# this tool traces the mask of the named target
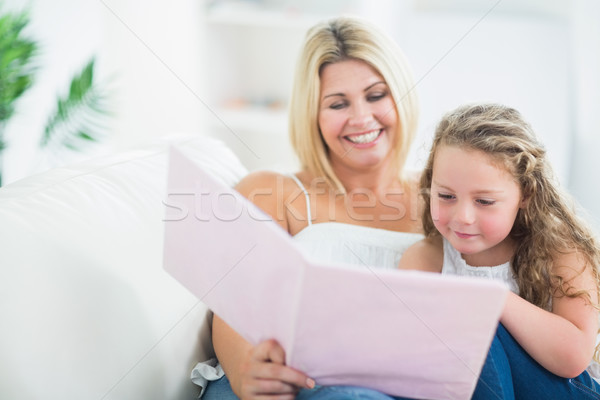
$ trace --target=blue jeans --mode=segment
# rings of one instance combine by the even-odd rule
[[[313,389],[301,389],[295,400],[408,400],[398,397],[393,397],[374,390],[359,387],[345,386],[319,386]],[[209,383],[202,399],[207,400],[239,400],[232,390],[229,382],[226,376],[224,376],[218,380]]]
[[[600,385],[585,372],[575,378],[570,379],[559,377],[549,372],[530,357],[500,323],[491,345],[472,398],[474,400],[534,400],[563,399],[600,400]],[[376,391],[364,388],[344,386],[322,386],[311,390],[301,389],[295,400],[402,400],[402,398],[390,396]],[[234,400],[238,399],[232,391],[227,378],[223,377],[219,381],[210,382],[202,399],[209,400]]]
[[[318,386],[313,389],[301,389],[295,400],[409,400],[398,397],[393,397],[374,390],[360,387],[344,386]],[[207,400],[240,400],[233,392],[226,376],[224,376],[218,380],[209,383],[202,399]]]
[[[600,385],[585,371],[577,377],[569,379],[557,376],[548,371],[539,364],[523,349],[503,326],[499,324],[472,399],[477,400],[494,400],[581,399],[589,399],[600,400]]]

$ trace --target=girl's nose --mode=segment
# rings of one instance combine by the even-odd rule
[[[472,205],[469,203],[466,202],[457,204],[457,208],[455,214],[456,220],[462,224],[473,224],[475,221],[475,212]]]

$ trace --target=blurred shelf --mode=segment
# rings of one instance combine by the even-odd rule
[[[287,110],[283,109],[272,109],[264,107],[245,107],[239,109],[219,108],[214,111],[218,117],[211,118],[211,126],[215,128],[230,130],[237,134],[241,135],[248,133],[266,135],[287,135],[288,129],[288,123]]]

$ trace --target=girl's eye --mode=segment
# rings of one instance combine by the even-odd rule
[[[449,201],[454,199],[455,197],[454,195],[443,193],[438,193],[438,198],[443,199],[441,200]]]
[[[494,200],[481,199],[476,200],[476,202],[483,206],[490,206],[496,203],[495,202]]]

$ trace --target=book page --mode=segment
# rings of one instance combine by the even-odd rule
[[[270,338],[277,339],[284,348],[290,348],[293,328],[305,261],[286,233],[264,213],[233,189],[217,182],[177,150],[171,151],[168,190],[166,201],[164,263],[165,269],[241,335],[253,345]]]
[[[252,344],[271,338],[278,340],[285,350],[288,365],[303,371],[322,385],[346,385],[363,386],[398,396],[433,399],[468,399],[473,392],[501,313],[507,291],[505,285],[495,281],[412,271],[386,270],[368,266],[322,265],[308,262],[295,245],[291,237],[239,193],[217,182],[179,152],[173,151],[170,166],[165,238],[165,269]]]
[[[473,392],[499,319],[506,294],[506,286],[494,281],[452,276],[416,271],[386,270],[367,266],[360,268],[312,265],[307,268],[299,310],[290,365],[303,371],[323,385],[356,385],[375,389],[390,394],[415,398],[440,399],[468,399]]]

